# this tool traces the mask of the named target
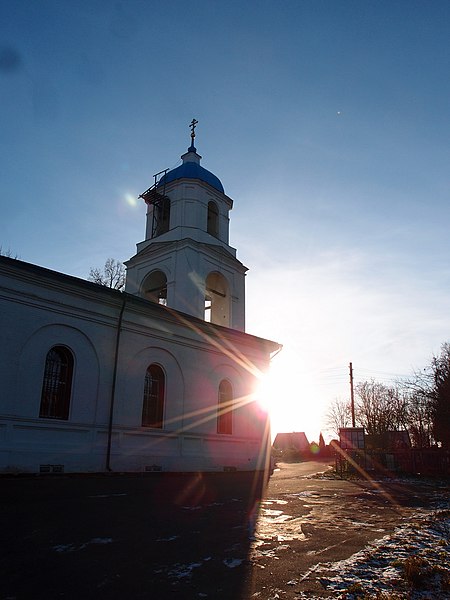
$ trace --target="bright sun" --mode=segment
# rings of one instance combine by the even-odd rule
[[[275,412],[275,404],[274,399],[276,398],[275,389],[275,379],[272,373],[268,372],[261,375],[257,386],[256,393],[257,400],[262,409],[266,412],[268,412],[272,417],[272,413]]]
[[[297,361],[290,361],[286,355],[285,359],[281,355],[273,360],[269,371],[261,376],[256,392],[257,399],[263,409],[268,412],[271,422],[272,439],[279,432],[301,431],[306,433],[309,441],[317,440],[320,432],[321,424],[320,408],[314,400],[313,384],[306,375],[299,373]]]

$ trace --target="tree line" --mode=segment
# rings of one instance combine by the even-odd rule
[[[446,342],[441,347],[439,355],[434,355],[426,367],[413,373],[409,379],[396,382],[390,386],[372,379],[358,383],[355,388],[355,426],[364,427],[367,435],[382,435],[389,432],[407,431],[413,447],[422,448],[437,446],[450,449],[450,343]],[[337,436],[341,427],[348,427],[352,425],[351,405],[349,400],[335,399],[330,405],[326,417],[328,426]]]

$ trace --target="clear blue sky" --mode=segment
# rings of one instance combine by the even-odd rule
[[[198,118],[196,145],[206,167],[217,175],[236,204],[231,214],[231,243],[250,270],[247,279],[247,331],[284,343],[284,351],[275,359],[286,400],[276,428],[304,430],[317,439],[327,401],[348,395],[347,363],[353,361],[357,381],[373,375],[385,381],[423,366],[450,336],[450,1],[300,1],[138,1],[0,0],[0,179],[1,201],[0,244],[26,261],[84,278],[109,257],[127,260],[144,236],[144,206],[132,201],[153,182],[153,173],[177,165],[189,142],[188,122]]]

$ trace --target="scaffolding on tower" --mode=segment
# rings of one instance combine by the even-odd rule
[[[165,176],[169,169],[166,169],[154,175],[154,184],[138,197],[143,199],[147,205],[152,207],[152,224],[151,239],[169,231],[170,213],[170,200],[165,193]],[[161,180],[163,183],[162,189],[160,186]]]

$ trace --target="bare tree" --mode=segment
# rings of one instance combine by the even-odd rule
[[[378,434],[386,431],[385,421],[387,417],[383,414],[385,411],[385,386],[373,380],[360,382],[356,387],[357,402],[356,405],[356,414],[358,423],[365,428],[366,433],[371,435]]]
[[[388,386],[373,380],[361,382],[356,388],[357,397],[356,418],[359,425],[364,426],[367,434],[372,435],[382,434],[389,431],[408,430],[413,446],[423,448],[439,442],[443,448],[450,448],[450,343],[444,343],[439,354],[433,357],[426,367],[414,373],[410,380],[400,382],[393,386]]]
[[[108,258],[105,263],[103,269],[97,268],[91,268],[89,273],[88,280],[103,286],[118,290],[122,290],[125,285],[125,276],[126,272],[124,264],[112,258]]]
[[[356,409],[356,417],[359,424],[365,428],[367,434],[372,435],[381,434],[388,431],[396,431],[407,428],[407,396],[396,386],[387,386],[372,379],[359,383],[356,387],[356,391],[358,398]]]
[[[336,397],[330,404],[327,412],[325,416],[327,426],[332,433],[338,438],[340,428],[351,426],[351,405],[349,400],[344,400]]]
[[[404,430],[408,429],[409,407],[410,398],[407,392],[403,388],[401,382],[387,387],[387,400],[391,409],[391,425],[394,430]]]
[[[19,257],[17,254],[13,254],[13,253],[9,248],[6,250],[4,250],[2,245],[0,245],[0,256],[4,256],[15,259],[19,259]]]
[[[432,403],[428,394],[421,389],[407,391],[408,398],[407,417],[408,428],[412,445],[418,448],[423,448],[430,447],[433,442],[433,416]]]

